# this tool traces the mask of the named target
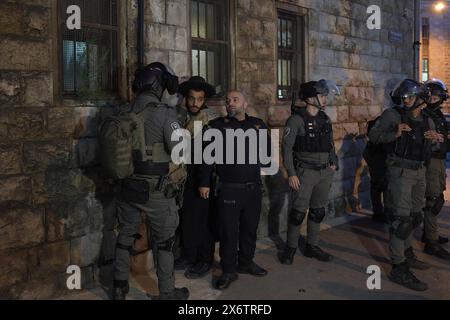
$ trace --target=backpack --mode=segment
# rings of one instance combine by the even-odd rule
[[[144,113],[148,108],[144,108],[143,112],[137,113],[121,111],[116,114],[106,117],[99,126],[98,135],[100,151],[100,161],[103,175],[108,179],[117,180],[121,180],[130,177],[134,171],[134,157],[137,151],[143,159],[146,154],[145,136],[144,129]]]

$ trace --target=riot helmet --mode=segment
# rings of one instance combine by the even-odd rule
[[[135,74],[135,78],[133,82],[133,91],[138,94],[144,92],[149,92],[153,94],[160,100],[162,99],[165,89],[171,95],[177,94],[178,90],[178,78],[170,67],[163,64],[159,62],[155,62],[148,65],[141,69],[138,69]]]
[[[431,96],[435,96],[439,97],[439,101],[435,102],[431,102],[431,98],[430,96],[430,101],[427,103],[428,107],[434,110],[440,107],[444,101],[445,102],[449,97],[448,90],[444,82],[438,79],[432,79],[425,82],[425,86],[429,89],[430,93]]]
[[[398,83],[391,93],[391,97],[394,103],[398,105],[402,105],[406,108],[411,111],[419,107],[429,100],[429,90],[424,84],[412,79],[405,79]],[[416,101],[414,103],[411,107],[405,107],[405,100],[412,97],[416,97]]]
[[[334,81],[323,79],[317,81],[312,81],[304,83],[300,86],[299,96],[301,100],[305,101],[309,98],[315,98],[316,103],[311,104],[320,109],[323,109],[325,106],[321,104],[320,99],[319,101],[318,95],[321,95],[329,97],[340,95],[340,91],[338,87]]]

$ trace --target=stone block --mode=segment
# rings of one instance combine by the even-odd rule
[[[0,69],[17,70],[35,70],[44,71],[49,70],[50,66],[50,56],[51,58],[49,42],[16,40],[10,39],[0,39],[0,55],[3,59],[0,59]],[[23,54],[25,52],[28,54]]]
[[[0,250],[27,247],[37,245],[43,242],[45,238],[44,219],[44,209],[39,209],[16,209],[2,210],[2,214],[0,216],[0,224],[2,227],[0,230]]]
[[[35,173],[40,172],[44,172],[53,168],[59,168],[66,167],[69,163],[69,148],[66,142],[62,141],[55,141],[53,142],[26,142],[24,145],[24,158],[25,172]]]
[[[2,299],[7,298],[2,293],[2,288],[6,288],[13,285],[17,283],[23,282],[27,280],[27,265],[28,255],[26,250],[12,251],[8,250],[0,251],[0,296],[2,296]]]
[[[0,191],[1,189],[0,198],[0,204],[14,203],[21,204],[30,204],[31,200],[31,181],[29,177],[21,176],[7,177],[0,179]]]
[[[71,242],[70,259],[70,263],[83,267],[87,266],[92,265],[97,261],[100,250],[101,243],[102,239],[102,232],[97,232],[99,233],[89,234],[80,238],[74,239]]]
[[[7,145],[1,144],[0,147],[0,175],[11,175],[20,174],[22,170],[22,152],[20,144],[11,144]]]

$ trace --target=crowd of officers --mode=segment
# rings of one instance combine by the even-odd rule
[[[160,294],[152,298],[164,300],[184,300],[189,298],[188,288],[175,288],[174,270],[185,270],[184,276],[190,279],[202,278],[211,271],[214,261],[215,242],[221,243],[219,253],[222,274],[212,285],[221,291],[238,279],[238,273],[262,277],[268,274],[266,270],[254,262],[258,226],[260,218],[262,194],[261,163],[230,164],[216,163],[186,164],[184,179],[180,179],[183,188],[168,190],[159,187],[163,178],[175,171],[170,155],[177,142],[171,139],[176,130],[184,127],[195,139],[194,123],[201,122],[204,131],[212,127],[223,133],[225,154],[227,144],[233,143],[224,132],[230,129],[255,130],[268,129],[263,120],[247,114],[248,103],[243,93],[235,90],[228,92],[226,98],[226,116],[213,119],[208,119],[206,100],[216,94],[215,88],[197,75],[180,85],[174,72],[166,65],[156,62],[137,71],[133,85],[136,97],[128,112],[140,113],[145,111],[145,142],[154,160],[142,161],[136,158],[134,175],[122,183],[117,205],[118,235],[115,251],[114,275],[112,299],[125,299],[129,289],[130,258],[144,214],[148,223]],[[407,79],[398,84],[391,94],[395,106],[387,109],[370,126],[368,134],[369,140],[364,156],[370,169],[374,218],[390,223],[390,250],[392,269],[389,279],[413,290],[427,290],[427,285],[416,278],[410,269],[428,269],[429,265],[417,259],[411,245],[413,232],[424,222],[425,252],[450,261],[450,254],[441,246],[446,239],[438,235],[437,216],[444,205],[445,175],[445,161],[449,138],[445,118],[440,108],[448,96],[446,86],[438,80],[422,83]],[[285,127],[282,142],[282,165],[278,175],[285,176],[291,195],[289,202],[287,244],[278,257],[282,264],[292,264],[298,247],[301,223],[307,218],[307,236],[304,256],[330,262],[333,257],[318,246],[320,225],[326,216],[329,194],[335,171],[340,169],[335,149],[331,120],[324,111],[329,99],[339,94],[339,89],[333,81],[319,80],[302,84],[299,93],[303,106],[294,106]],[[179,257],[174,259],[175,243],[179,248]],[[246,145],[246,160],[251,149]]]

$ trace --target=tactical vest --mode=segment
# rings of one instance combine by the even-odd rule
[[[407,124],[412,130],[409,132],[403,132],[401,136],[394,142],[389,145],[389,153],[394,153],[398,157],[404,159],[416,161],[426,161],[429,159],[428,144],[424,136],[426,131],[430,130],[429,117],[423,114],[423,121],[415,121],[409,117],[407,111],[400,107],[394,107],[393,109],[399,113],[401,117],[401,123]]]
[[[305,135],[303,136],[297,135],[293,150],[295,152],[302,152],[321,153],[332,152],[333,146],[332,125],[330,119],[322,110],[314,117],[307,112],[306,108],[302,107],[293,112],[298,115],[303,119],[305,126]]]
[[[448,135],[449,132],[447,122],[445,117],[440,110],[434,111],[436,112],[428,111],[426,114],[430,116],[434,123],[436,128],[436,131],[444,136],[444,142],[440,143],[439,150],[433,151],[431,155],[433,157],[431,158],[442,159],[446,159],[447,153],[447,146],[449,142]]]

